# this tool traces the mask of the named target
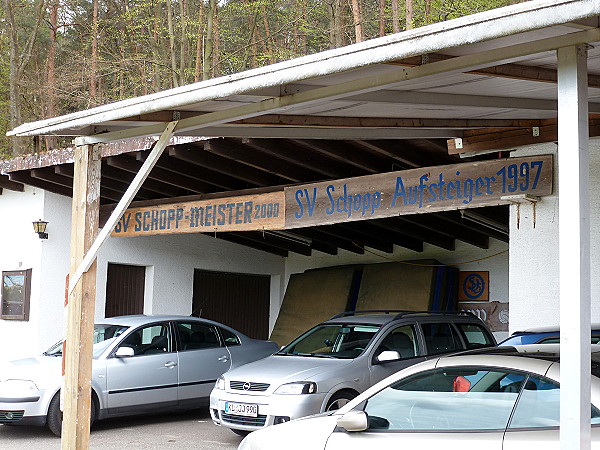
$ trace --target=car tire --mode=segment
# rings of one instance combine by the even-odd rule
[[[237,435],[244,437],[248,435],[251,432],[247,430],[231,429],[231,431]]]
[[[62,422],[63,414],[60,408],[60,391],[55,394],[55,395],[52,399],[49,406],[47,417],[47,425],[51,432],[55,435],[59,437],[61,436],[62,428]],[[90,418],[90,426],[94,423],[97,409],[97,404],[96,400],[92,397],[91,405]]]
[[[331,397],[327,403],[326,411],[331,411],[336,410],[343,406],[357,396],[357,394],[353,392],[349,391],[341,391],[336,393]]]

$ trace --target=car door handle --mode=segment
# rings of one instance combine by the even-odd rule
[[[177,363],[175,362],[170,361],[164,364],[164,366],[168,368],[172,368],[177,366]]]
[[[229,359],[229,357],[225,355],[220,357],[219,356],[218,361],[224,362],[227,362]]]

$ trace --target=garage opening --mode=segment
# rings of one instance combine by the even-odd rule
[[[207,271],[195,269],[194,276],[192,315],[217,321],[232,327],[253,338],[268,339],[269,327],[270,276],[222,272]]]

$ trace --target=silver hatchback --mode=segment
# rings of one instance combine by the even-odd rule
[[[270,357],[227,372],[219,378],[210,396],[210,411],[214,422],[242,435],[257,429],[328,410],[337,409],[377,382],[402,369],[435,355],[472,348],[496,345],[494,337],[484,323],[471,313],[394,312],[385,314],[344,313],[314,327]]]
[[[139,316],[110,317],[95,325],[92,370],[92,421],[104,418],[175,409],[191,409],[207,404],[210,392],[217,378],[231,368],[266,357],[279,349],[274,342],[252,339],[229,327],[209,320],[183,316]],[[13,361],[0,368],[0,423],[15,425],[47,425],[53,433],[60,435],[62,422],[60,400],[62,343],[58,343],[42,355]]]

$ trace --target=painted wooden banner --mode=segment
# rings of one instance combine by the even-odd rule
[[[110,236],[117,237],[163,234],[263,230],[279,230],[410,214],[505,204],[509,201],[501,198],[523,194],[542,196],[552,194],[552,155],[475,162],[423,168],[289,187],[284,190],[260,194],[147,206],[127,209]]]
[[[127,209],[111,234],[112,237],[184,233],[239,231],[271,229],[283,229],[285,213],[283,190],[270,193],[167,204]]]
[[[304,185],[285,188],[285,225],[286,229],[411,214],[507,204],[508,200],[501,198],[523,194],[542,196],[552,194],[552,154],[534,157],[514,158],[422,168]]]

